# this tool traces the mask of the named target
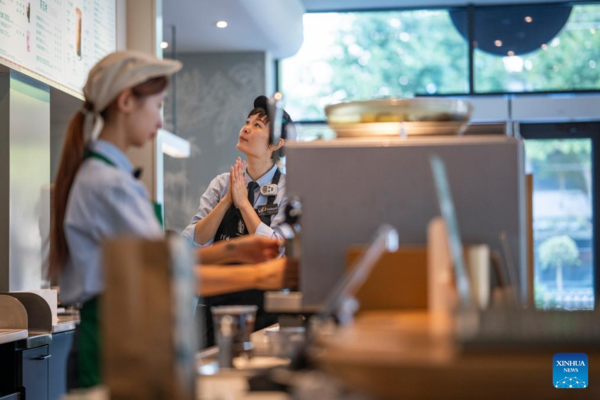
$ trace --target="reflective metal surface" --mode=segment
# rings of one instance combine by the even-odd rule
[[[341,103],[327,106],[325,110],[329,124],[339,137],[391,136],[434,135],[453,135],[462,133],[472,114],[472,106],[467,100],[438,98],[432,99],[418,98],[416,99],[387,99]]]
[[[44,242],[48,235],[50,207],[48,186],[50,182],[50,99],[48,86],[39,83],[15,71],[0,74],[0,184],[1,189],[0,203],[0,291],[10,291],[34,289],[40,288],[42,277],[42,262],[45,253]]]
[[[401,245],[426,243],[427,224],[439,213],[428,157],[433,153],[438,154],[447,165],[449,182],[452,186],[457,215],[464,243],[488,243],[492,250],[502,251],[498,233],[506,231],[515,263],[519,268],[525,264],[524,173],[522,144],[514,139],[502,137],[463,137],[416,138],[408,139],[341,139],[329,141],[299,142],[291,143],[287,149],[287,194],[300,196],[303,203],[302,228],[303,233],[300,289],[303,295],[303,305],[317,305],[322,303],[343,274],[347,248],[352,245],[367,242],[377,227],[386,222],[397,228]],[[526,277],[520,276],[520,282],[526,282]]]

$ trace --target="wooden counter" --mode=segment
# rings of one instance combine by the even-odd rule
[[[491,346],[481,347],[476,350],[467,350],[457,343],[453,330],[454,322],[449,317],[424,313],[388,313],[371,313],[358,319],[353,326],[341,329],[334,337],[322,338],[323,349],[315,354],[315,358],[324,369],[342,380],[350,388],[370,394],[382,399],[457,399],[482,398],[488,400],[518,398],[563,399],[570,394],[582,399],[600,399],[600,359],[600,353],[597,346],[589,347],[584,346],[506,347]],[[583,352],[589,356],[589,387],[572,393],[553,387],[553,355],[559,352]]]

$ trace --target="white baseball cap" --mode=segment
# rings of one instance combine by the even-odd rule
[[[114,52],[101,59],[90,71],[83,91],[88,107],[81,110],[87,115],[94,115],[95,121],[91,136],[92,140],[97,138],[103,126],[103,121],[100,114],[113,102],[122,91],[136,86],[154,78],[171,76],[182,68],[182,63],[174,60],[163,60],[142,52],[128,50]]]

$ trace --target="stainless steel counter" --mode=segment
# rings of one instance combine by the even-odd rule
[[[28,330],[8,329],[0,329],[0,344],[3,344],[17,341],[28,338]]]
[[[237,357],[234,361],[234,368],[220,370],[218,366],[218,347],[212,347],[198,353],[196,358],[199,384],[198,398],[210,400],[228,398],[239,400],[261,399],[286,400],[290,398],[288,394],[281,392],[249,392],[248,377],[253,376],[263,370],[277,366],[287,366],[291,359],[281,355],[285,352],[281,342],[281,338],[278,334],[280,330],[278,324],[268,328],[255,332],[251,336],[251,340],[254,346],[252,357]]]
[[[53,333],[59,333],[69,331],[75,329],[80,320],[79,315],[70,315],[66,316],[59,316],[57,324],[53,326]]]
[[[299,334],[292,331],[292,336],[286,329],[285,332],[280,331],[279,325],[274,325],[251,334],[251,340],[253,345],[253,349],[250,357],[237,357],[234,361],[234,368],[220,371],[218,367],[218,348],[214,347],[208,348],[197,354],[196,361],[199,374],[202,375],[229,374],[234,373],[248,375],[260,370],[289,364],[290,358],[295,348],[304,337],[303,333]]]
[[[48,344],[51,340],[51,335],[44,332],[33,332],[26,329],[0,329],[0,344],[4,344],[23,340],[27,340],[26,348],[35,347],[39,345]],[[79,316],[66,316],[58,318],[58,323],[53,326],[52,333],[60,333],[74,330],[79,322]]]
[[[236,369],[219,370],[218,363],[218,347],[214,346],[203,350],[196,355],[196,359],[197,369],[200,375],[235,374],[247,375],[247,370],[245,373],[242,368]],[[265,351],[264,344],[267,339],[267,330],[278,330],[278,325],[274,325],[274,326],[252,333],[251,338],[254,348],[253,355],[264,355]]]

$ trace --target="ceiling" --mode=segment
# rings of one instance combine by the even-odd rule
[[[163,0],[163,37],[171,46],[164,51],[167,56],[172,49],[172,27],[176,27],[176,44],[177,52],[221,52],[244,51],[263,51],[271,53],[275,58],[284,58],[294,55],[301,47],[303,40],[302,16],[305,11],[327,11],[390,8],[408,8],[465,5],[469,3],[481,5],[550,2],[541,0],[369,0]],[[228,28],[218,29],[215,24],[222,19],[228,22]]]
[[[296,53],[301,47],[303,40],[302,16],[305,10],[301,0],[163,0],[163,39],[172,45],[172,25],[176,27],[176,44],[177,52],[218,52],[241,51],[268,51],[276,58],[288,57]],[[216,28],[216,21],[227,20],[228,26],[224,29]],[[166,55],[173,47],[165,49]]]

